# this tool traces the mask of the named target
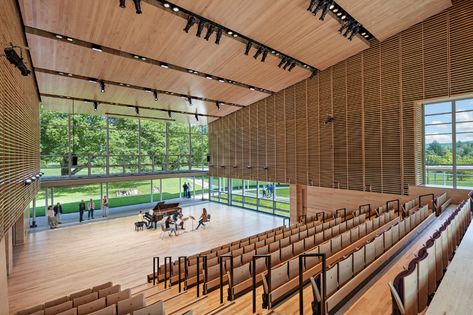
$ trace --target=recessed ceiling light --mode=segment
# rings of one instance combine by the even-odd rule
[[[218,81],[222,83],[225,82],[223,78],[222,80],[221,77]]]
[[[73,39],[68,37],[67,40],[67,41],[72,42],[73,40]]]
[[[124,86],[124,84],[122,83],[118,84],[121,86]]]
[[[59,72],[60,75],[64,75],[64,73],[63,72]]]
[[[130,87],[130,85],[128,84],[126,84],[126,87]]]
[[[211,76],[207,75],[206,78],[207,79],[212,80],[213,78]]]
[[[238,34],[233,34],[233,37],[236,37],[234,38],[238,37]]]
[[[87,80],[89,81],[87,82],[93,83],[97,83],[97,80],[95,79],[91,78]]]
[[[188,70],[189,73],[193,73],[193,70],[189,69]]]
[[[255,91],[255,88],[253,87],[248,88],[253,91]]]
[[[340,11],[338,14],[337,12],[337,16],[341,16],[342,14]]]
[[[169,68],[169,66],[167,64],[163,63],[160,65],[162,68]]]
[[[146,61],[146,58],[145,57],[141,57],[141,60]]]
[[[194,74],[198,74],[198,72],[197,71],[193,71]]]
[[[174,12],[178,12],[179,10],[179,8],[178,7],[174,7],[173,10]]]
[[[102,52],[103,50],[101,46],[93,44],[92,46],[92,50],[99,52]]]
[[[133,56],[135,59],[139,59],[139,56],[135,55]]]
[[[329,8],[330,10],[334,9],[335,6],[332,4]]]
[[[338,9],[334,9],[333,12],[336,13],[338,12]]]
[[[346,15],[344,15],[340,18],[343,20],[346,19]]]
[[[361,33],[362,36],[365,36],[366,34],[366,32]]]
[[[277,52],[274,50],[273,49],[271,53],[274,54]]]
[[[232,35],[234,33],[232,31],[228,31],[227,33],[228,35]]]
[[[276,56],[279,56],[279,53],[276,53]]]
[[[171,7],[170,6],[170,4],[168,3],[164,3],[164,7],[167,8]]]
[[[68,76],[72,77],[73,76],[70,72],[68,75]]]
[[[55,37],[59,39],[62,39],[64,37],[58,34],[56,34]]]

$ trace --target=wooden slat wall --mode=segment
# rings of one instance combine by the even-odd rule
[[[253,171],[257,173],[256,177],[262,180],[266,180],[267,175],[265,170],[266,162],[266,133],[267,125],[266,120],[267,116],[266,111],[266,106],[267,100],[262,100],[258,105],[258,114],[257,137],[257,168]]]
[[[36,86],[33,76],[23,77],[18,70],[4,58],[0,58],[0,239],[14,224],[22,215],[37,192],[39,187],[39,180],[29,186],[24,186],[24,180],[39,173],[39,101],[36,90]],[[11,42],[17,45],[27,46],[24,36],[19,12],[16,1],[6,0],[2,2],[2,9],[0,13],[0,40],[2,51]],[[24,52],[25,61],[31,69],[29,54]]]
[[[469,0],[456,0],[453,7],[380,43],[373,43],[370,48],[357,55],[323,71],[313,79],[308,79],[271,96],[266,99],[266,117],[262,120],[258,102],[258,151],[262,145],[260,133],[265,133],[265,150],[268,170],[255,172],[260,180],[267,179],[261,174],[268,174],[268,179],[282,182],[286,181],[332,188],[337,181],[342,189],[367,190],[370,185],[373,191],[395,194],[407,194],[409,185],[421,184],[423,180],[422,142],[422,120],[421,101],[430,98],[442,98],[473,93],[473,38],[470,33],[473,28],[473,7]],[[232,154],[240,165],[242,156],[252,150],[247,146],[239,146]],[[331,113],[336,119],[332,125],[323,125],[323,119]],[[238,171],[232,170],[228,177],[238,177]],[[237,126],[243,126],[237,118]],[[258,160],[264,159],[258,152]],[[241,115],[242,109],[234,114]],[[265,167],[259,163],[258,168]]]
[[[250,171],[250,179],[257,179],[258,159],[258,129],[257,131],[258,125],[258,109],[262,102],[258,102],[249,108],[250,114],[250,126],[249,124],[250,132],[250,160],[249,165],[253,168]]]

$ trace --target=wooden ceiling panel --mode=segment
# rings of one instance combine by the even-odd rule
[[[296,83],[310,76],[310,72],[300,67],[296,67],[290,72],[277,67],[281,59],[269,54],[264,64],[252,57],[256,50],[254,48],[249,56],[244,55],[245,45],[226,36],[222,36],[220,45],[214,44],[215,32],[210,41],[194,36],[198,25],[194,25],[187,35],[183,30],[187,20],[168,11],[144,2],[142,4],[143,14],[136,15],[132,3],[127,3],[127,9],[119,8],[117,0],[50,0],[46,1],[28,0],[21,0],[21,4],[25,25],[41,29],[109,47],[188,68],[206,73],[274,91],[278,91],[288,86]]]
[[[50,97],[42,96],[42,104],[46,109],[60,112],[93,115],[105,115],[106,113],[116,114],[116,117],[121,117],[118,115],[128,115],[125,117],[132,116],[136,116],[133,108],[119,108],[113,105],[101,104],[98,107],[97,111],[93,111],[93,106],[88,102]],[[207,117],[200,116],[198,122],[193,115],[187,115],[175,113],[171,115],[175,122],[197,124],[208,124]],[[167,113],[158,111],[146,110],[140,111],[140,115],[144,117],[152,117],[158,119],[160,118],[166,120],[168,119]]]
[[[369,47],[368,43],[357,37],[350,42],[338,32],[341,24],[329,14],[323,22],[306,11],[310,1],[304,0],[255,0],[175,0],[173,3],[202,16],[225,26],[298,59],[322,70],[343,60]]]
[[[28,42],[30,46],[33,63],[35,67],[47,69],[89,77],[125,83],[183,94],[209,98],[244,105],[248,105],[269,96],[268,94],[257,91],[252,91],[243,87],[211,80],[190,74],[149,64],[131,59],[102,52],[96,52],[87,48],[27,33]]]
[[[127,104],[135,106],[141,106],[194,113],[197,109],[197,113],[213,115],[222,117],[235,111],[239,107],[223,105],[219,111],[214,102],[206,102],[198,100],[192,100],[192,106],[185,100],[178,96],[160,94],[158,101],[155,101],[153,95],[143,90],[141,91],[131,88],[112,85],[106,85],[105,93],[101,93],[98,83],[93,83],[72,77],[62,76],[40,72],[36,72],[39,88],[41,94],[47,94],[94,100],[115,103]],[[124,114],[126,114],[130,111],[126,108]],[[89,102],[87,107],[92,108]],[[131,111],[134,114],[133,108]]]
[[[408,28],[413,25],[418,23],[452,6],[451,0],[424,0],[420,1],[408,0],[359,0],[355,1],[351,0],[337,0],[337,3],[352,16],[360,22],[370,32],[379,40],[382,41]]]

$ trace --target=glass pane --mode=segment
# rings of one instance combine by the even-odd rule
[[[457,111],[473,110],[473,99],[469,99],[465,100],[460,100],[456,101],[456,111],[459,112]]]
[[[460,166],[458,167],[457,168],[457,188],[464,188],[471,189],[473,186],[473,166]]]
[[[457,112],[456,115],[456,121],[458,122],[473,121],[473,112],[468,111],[466,112]]]
[[[431,125],[425,126],[425,133],[426,135],[437,134],[442,134],[451,133],[452,131],[452,124],[441,124],[437,125]]]
[[[178,199],[180,196],[180,187],[179,178],[170,178],[166,179],[162,179],[162,182],[163,200]]]
[[[150,190],[151,188],[149,179],[144,181],[136,181],[113,183],[109,183],[109,200],[110,208],[145,203],[149,203],[151,199],[150,198]]]
[[[427,115],[441,113],[446,113],[451,112],[452,109],[451,102],[445,102],[441,103],[429,104],[424,105],[424,114]]]
[[[434,124],[451,123],[452,119],[452,115],[449,112],[449,114],[430,116],[425,116],[425,123],[426,125],[430,124]],[[458,113],[457,116],[458,118]]]
[[[457,164],[469,164],[473,165],[473,133],[469,133],[467,134],[457,134],[456,153]]]
[[[444,187],[453,187],[453,172],[451,166],[426,166],[426,171],[425,180],[427,185],[439,186]]]
[[[473,132],[473,122],[465,122],[461,123],[457,123],[456,126],[456,131],[457,133],[466,132]]]
[[[432,165],[451,164],[453,163],[452,154],[452,146],[451,135],[437,135],[435,136],[426,136],[425,145],[425,153],[426,165]]]

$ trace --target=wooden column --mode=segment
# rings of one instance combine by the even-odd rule
[[[305,185],[290,184],[290,211],[291,225],[297,222],[300,216],[305,215],[307,211],[307,190]]]

